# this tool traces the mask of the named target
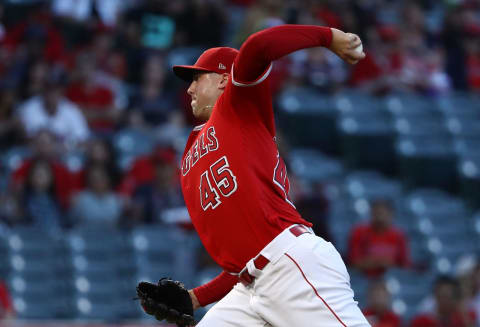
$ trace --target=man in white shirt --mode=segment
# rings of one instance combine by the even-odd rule
[[[51,76],[44,90],[41,95],[33,97],[27,100],[20,105],[18,113],[24,127],[28,136],[31,137],[41,130],[47,130],[57,137],[67,148],[71,148],[87,140],[90,132],[85,118],[78,107],[63,96],[63,87],[65,80],[58,76]]]

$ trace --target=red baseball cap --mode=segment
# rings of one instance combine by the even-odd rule
[[[183,65],[179,65],[173,66],[173,72],[182,79],[188,82],[192,81],[194,73],[199,71],[208,72],[213,72],[221,74],[226,73],[230,73],[233,62],[238,53],[238,50],[228,47],[218,47],[214,48],[210,48],[202,53],[193,66]]]

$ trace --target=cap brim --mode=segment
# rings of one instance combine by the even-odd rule
[[[173,66],[173,70],[174,74],[183,80],[187,82],[191,82],[193,80],[193,76],[195,72],[212,72],[209,70],[193,66],[181,65],[175,65],[177,66]]]

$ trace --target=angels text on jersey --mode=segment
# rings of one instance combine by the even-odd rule
[[[207,131],[200,134],[196,141],[188,151],[183,160],[181,169],[183,176],[186,176],[192,167],[203,157],[210,152],[218,150],[219,146],[218,140],[215,135],[215,128],[212,126],[207,129]]]
[[[210,167],[201,173],[200,178],[199,185],[200,205],[204,211],[217,208],[222,202],[222,198],[230,197],[238,189],[237,177],[231,169],[227,156],[224,155],[213,163]],[[184,177],[188,174],[191,169],[205,156],[210,152],[216,152],[219,148],[219,142],[217,138],[214,126],[210,126],[207,130],[201,133],[185,155],[182,164],[181,170]],[[273,170],[272,183],[280,188],[284,196],[286,202],[295,207],[288,195],[289,191],[289,183],[287,175],[286,166],[283,160],[277,152],[277,161]]]

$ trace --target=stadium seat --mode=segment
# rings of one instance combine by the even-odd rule
[[[341,114],[355,114],[363,116],[367,116],[379,114],[383,113],[387,113],[386,103],[381,99],[370,95],[357,89],[345,89],[337,93],[336,93],[332,99],[335,109]]]
[[[7,276],[10,270],[10,266],[8,258],[9,256],[9,247],[7,241],[8,243],[6,236],[0,235],[0,278]]]
[[[162,277],[171,277],[175,279],[184,281],[186,284],[191,283],[193,277],[193,273],[196,268],[196,249],[197,243],[192,241],[187,234],[177,227],[172,227],[164,225],[148,225],[135,228],[132,232],[130,241],[133,246],[136,260],[138,277],[147,277],[156,280]]]
[[[452,266],[455,266],[458,261],[462,256],[467,255],[475,255],[478,250],[478,245],[476,241],[475,234],[471,233],[460,235],[461,234],[453,235],[448,236],[450,237],[443,236],[442,243],[443,245],[442,250],[438,258],[444,258],[448,259]]]
[[[114,149],[117,155],[120,159],[120,167],[124,170],[129,168],[127,165],[132,163],[134,158],[143,155],[150,153],[154,147],[154,138],[146,132],[138,130],[132,129],[125,129],[121,130],[114,135],[112,141]],[[123,158],[131,158],[128,162]]]
[[[410,212],[417,216],[424,215],[433,218],[437,216],[449,215],[454,216],[460,215],[463,216],[466,214],[466,210],[465,203],[460,199],[450,195],[447,193],[438,189],[428,188],[419,188],[421,189],[416,189],[408,194],[405,198],[405,207]]]
[[[348,222],[353,224],[364,220],[368,217],[364,214],[368,214],[368,202],[364,198],[354,199],[347,195],[343,194],[332,202],[329,206],[329,215],[333,220],[329,221],[335,221]]]
[[[457,186],[456,158],[452,139],[444,137],[424,137],[426,136],[416,137],[409,136],[399,138],[396,145],[396,149],[399,167],[399,174],[407,188],[431,186],[442,188],[449,191],[455,191]]]
[[[466,155],[460,158],[458,166],[458,173],[460,177],[460,192],[469,205],[476,208],[480,208],[480,153],[476,154]]]
[[[326,183],[339,181],[343,174],[343,167],[340,162],[313,149],[308,149],[296,148],[289,152],[289,157],[290,169],[295,176],[312,182],[317,182]]]
[[[354,224],[350,222],[346,221],[346,219],[340,220],[335,220],[336,217],[330,217],[330,218],[333,223],[329,225],[329,231],[333,239],[332,243],[340,254],[344,257],[347,257],[348,253],[348,243],[350,236],[351,231],[354,226]]]
[[[480,133],[478,136],[471,137],[465,136],[457,137],[454,139],[455,153],[456,151],[458,157],[467,157],[471,156],[475,157],[476,156],[480,156]]]
[[[396,133],[400,136],[423,137],[447,137],[449,131],[442,117],[410,117],[397,117],[394,122],[395,129]]]
[[[390,113],[396,117],[418,117],[416,118],[425,117],[438,117],[440,114],[440,112],[435,101],[427,97],[415,94],[409,94],[405,93],[403,94],[395,94],[387,96],[384,100],[387,109]]]
[[[128,245],[128,233],[127,233],[109,225],[97,224],[90,224],[88,225],[81,225],[74,228],[66,235],[66,242],[70,249],[75,252],[96,251],[114,251],[123,250],[130,245]]]
[[[480,105],[478,99],[468,93],[456,92],[458,93],[453,93],[440,97],[436,100],[438,108],[443,112],[446,117],[468,117],[480,119]]]
[[[59,317],[56,314],[57,309],[56,305],[46,297],[39,299],[33,299],[17,296],[13,298],[13,302],[18,319],[33,320],[51,320]]]
[[[114,323],[122,319],[121,310],[121,306],[117,303],[115,298],[104,299],[100,300],[93,299],[83,296],[79,296],[74,300],[76,314],[75,316],[76,320],[85,321],[94,321],[110,323]],[[134,303],[132,300],[132,306]]]
[[[30,276],[17,273],[8,280],[10,292],[11,292],[15,308],[20,319],[48,319],[71,318],[71,308],[70,301],[72,293],[67,292],[61,286],[54,273],[51,272],[43,276]]]
[[[385,178],[384,176],[374,171],[353,171],[345,177],[344,190],[353,198],[366,198],[367,200],[382,199],[386,199],[392,201],[394,205],[402,195],[402,185],[398,182],[394,180]]]
[[[462,139],[474,139],[478,140],[480,137],[480,118],[473,117],[469,116],[463,117],[453,117],[447,118],[445,123],[447,128],[449,132],[457,138]]]
[[[393,125],[390,117],[384,112],[364,114],[356,113],[343,113],[337,122],[340,135],[341,145],[343,157],[348,167],[352,169],[375,169],[391,175],[395,172],[395,156],[394,145],[395,135]]]
[[[55,245],[56,237],[62,236],[55,232],[40,226],[30,225],[17,225],[11,229],[11,232],[9,233],[8,242],[9,246],[12,251],[20,251],[31,250],[36,249],[41,252],[46,250],[47,251],[51,250]]]
[[[408,234],[409,237],[417,237],[420,232],[421,228],[421,221],[416,216],[400,211],[396,211],[394,217],[393,224],[404,232]]]
[[[279,125],[288,137],[288,141],[296,146],[307,147],[313,147],[329,154],[334,154],[338,153],[338,134],[335,123],[337,113],[331,97],[318,93],[316,90],[308,88],[289,88],[281,93],[277,98]]]
[[[353,269],[349,269],[348,271],[350,276],[350,283],[351,287],[354,292],[354,299],[360,303],[366,303],[367,299],[368,286],[369,282],[368,278],[361,272],[357,270]]]
[[[432,266],[432,262],[435,256],[432,252],[428,245],[428,238],[422,235],[416,234],[408,234],[408,244],[410,251],[411,260],[414,267],[418,267],[422,269],[428,268]]]
[[[410,269],[406,269],[392,268],[387,271],[384,277],[388,289],[394,298],[402,298],[410,306],[416,306],[429,291],[435,276],[431,271],[426,271],[420,272]]]

